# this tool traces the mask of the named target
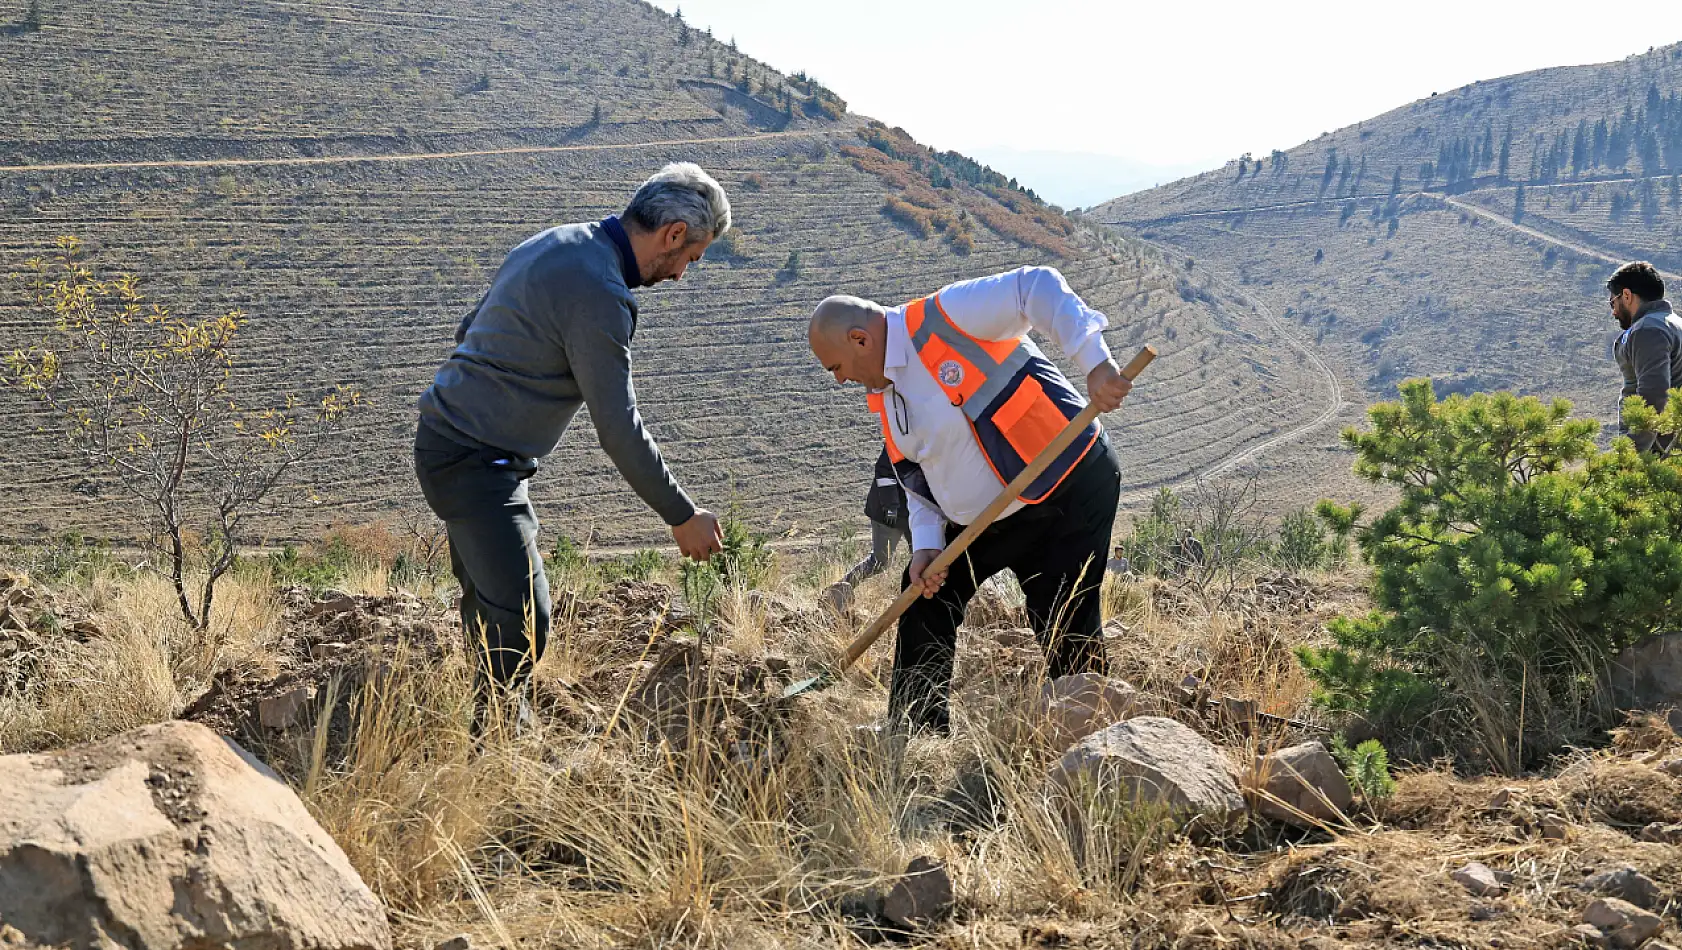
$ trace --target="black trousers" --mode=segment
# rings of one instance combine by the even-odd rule
[[[1050,678],[1084,672],[1108,672],[1101,634],[1101,588],[1120,491],[1119,464],[1106,438],[1100,439],[1050,496],[1037,505],[1028,505],[985,529],[950,570],[945,584],[934,598],[919,598],[899,621],[889,703],[889,720],[897,725],[946,731],[949,721],[948,695],[954,667],[956,634],[968,603],[983,582],[1008,567],[1015,575],[1024,593],[1031,624],[1046,655]],[[951,523],[945,534],[949,544],[965,526]],[[910,584],[908,568],[901,586]]]
[[[538,522],[527,492],[527,479],[537,470],[535,460],[461,446],[422,424],[416,434],[415,471],[428,505],[446,525],[451,555],[451,565],[462,591],[460,610],[465,637],[482,687],[488,682],[507,687],[522,685],[544,652],[551,621],[550,592],[537,540]]]

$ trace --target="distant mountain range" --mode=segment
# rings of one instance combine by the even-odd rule
[[[1241,157],[1213,170],[1103,203],[1086,215],[1194,263],[1297,328],[1337,370],[1349,392],[1361,402],[1392,396],[1404,377],[1431,375],[1441,391],[1503,388],[1573,398],[1581,412],[1612,419],[1620,380],[1607,350],[1614,331],[1602,282],[1619,261],[1645,257],[1673,276],[1682,272],[1682,48],[1676,43],[1612,63],[1547,69],[1479,82],[1408,104],[1285,151]]]
[[[0,352],[39,343],[50,325],[11,281],[62,234],[80,235],[100,273],[137,272],[151,298],[186,316],[247,311],[238,375],[242,396],[257,403],[347,382],[368,397],[350,432],[306,473],[320,504],[277,513],[263,527],[274,538],[305,538],[334,523],[396,519],[420,505],[410,466],[416,399],[451,346],[451,333],[512,245],[554,223],[595,219],[621,208],[636,184],[667,160],[692,159],[716,173],[733,195],[737,227],[681,282],[644,293],[635,354],[641,411],[679,478],[703,504],[740,509],[759,528],[797,535],[864,522],[860,510],[880,438],[859,390],[839,390],[807,353],[804,321],[815,301],[840,290],[898,303],[954,280],[1036,263],[1055,264],[1112,322],[1109,341],[1122,357],[1149,341],[1163,353],[1116,425],[1129,498],[1277,448],[1283,437],[1317,421],[1331,398],[1323,376],[1276,340],[1272,322],[1180,259],[1065,216],[1030,196],[1027,165],[1003,176],[956,152],[937,152],[851,112],[840,95],[803,75],[784,75],[708,33],[636,0],[414,0],[400,4],[312,5],[209,0],[69,5],[47,0],[37,16],[0,24]],[[22,397],[0,389],[0,411],[20,438],[0,460],[0,507],[15,538],[79,528],[104,535],[136,530],[108,473],[87,468]],[[668,540],[664,526],[630,493],[582,421],[539,474],[533,495],[547,529],[624,545]]]

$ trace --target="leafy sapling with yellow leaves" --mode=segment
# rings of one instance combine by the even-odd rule
[[[326,444],[361,400],[359,392],[340,386],[308,405],[291,396],[269,406],[249,406],[235,399],[233,347],[247,319],[238,309],[202,320],[185,319],[146,298],[133,274],[102,280],[82,261],[82,244],[74,237],[62,237],[51,257],[29,261],[28,299],[49,326],[41,345],[7,355],[0,370],[0,382],[21,391],[47,409],[92,469],[107,473],[138,506],[125,509],[144,515],[146,532],[165,551],[183,619],[201,630],[209,625],[215,585],[233,566],[250,517],[272,503],[296,467]],[[204,574],[189,597],[189,537],[204,538]]]

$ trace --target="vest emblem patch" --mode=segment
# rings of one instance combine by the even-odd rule
[[[941,383],[946,386],[956,386],[962,383],[964,375],[962,366],[955,360],[947,360],[938,365],[938,377]]]

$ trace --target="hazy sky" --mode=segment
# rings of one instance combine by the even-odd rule
[[[1108,2],[1077,0],[655,0],[667,12],[680,7],[687,20],[783,72],[805,70],[835,90],[857,112],[903,127],[923,143],[982,156],[995,150],[1095,153],[1172,172],[1216,166],[1243,153],[1284,148],[1425,96],[1479,80],[1548,66],[1602,62],[1682,39],[1682,5],[1673,0],[1629,0],[1564,16],[1543,15],[1544,4],[1469,0],[1373,4],[1255,0],[1248,2]]]

